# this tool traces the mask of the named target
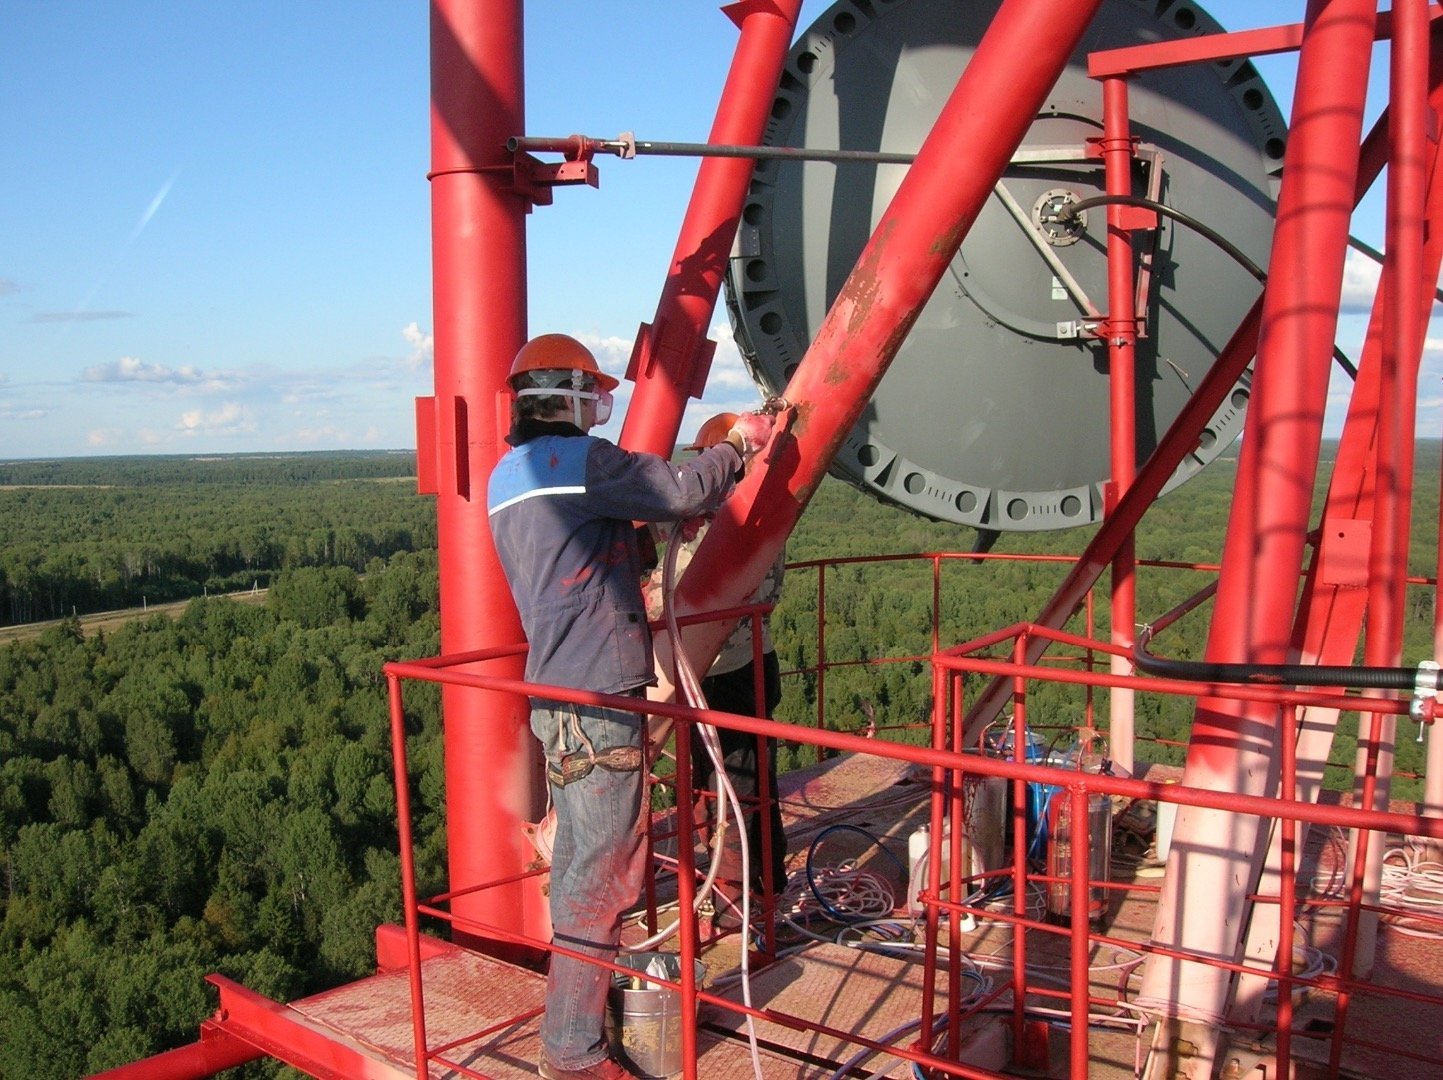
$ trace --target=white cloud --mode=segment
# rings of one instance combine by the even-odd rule
[[[227,402],[215,410],[194,409],[185,411],[176,424],[176,428],[188,436],[201,435],[228,435],[249,433],[256,430],[256,426],[247,409],[235,402]]]
[[[279,378],[275,384],[275,392],[279,400],[285,405],[298,406],[314,403],[338,401],[341,396],[341,389],[338,383],[324,376],[299,377],[288,387],[284,387]]]
[[[298,443],[312,445],[321,443],[342,442],[350,441],[351,433],[344,429],[327,424],[315,427],[297,429],[294,434],[294,440]]]
[[[381,434],[373,424],[369,426],[359,433],[347,427],[327,423],[296,429],[288,441],[304,446],[343,446],[372,447],[381,445]]]
[[[628,367],[633,347],[633,341],[616,336],[604,336],[594,331],[573,333],[573,336],[593,352],[601,369],[619,379],[623,379]]]
[[[718,343],[708,379],[708,397],[713,390],[737,391],[741,390],[755,392],[755,384],[744,364],[731,327],[729,323],[721,323],[711,327],[711,335]]]
[[[191,365],[172,368],[162,364],[147,362],[133,356],[124,356],[114,363],[94,365],[83,370],[80,379],[87,383],[138,384],[176,389],[220,390],[235,385],[236,375],[225,373],[207,373]]]
[[[411,345],[412,350],[406,359],[407,366],[413,370],[431,364],[434,359],[434,334],[420,331],[419,324],[413,321],[401,330],[402,337]]]
[[[101,449],[117,445],[123,438],[123,433],[120,429],[110,428],[100,428],[87,432],[86,441],[87,446],[96,449]]]
[[[1345,311],[1366,312],[1371,309],[1381,274],[1379,263],[1350,247],[1346,253],[1341,298],[1341,308]]]
[[[41,407],[24,407],[8,401],[0,401],[0,420],[7,421],[21,421],[41,419],[48,415],[49,410]]]

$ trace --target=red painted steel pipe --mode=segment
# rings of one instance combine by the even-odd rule
[[[1010,785],[1012,804],[1010,816],[1013,833],[1013,914],[1019,920],[1026,920],[1028,915],[1027,863],[1025,858],[1018,856],[1027,851],[1027,789],[1024,783],[1015,782]],[[1012,975],[1014,1046],[1021,1047],[1024,1043],[1027,962],[1029,950],[1027,935],[1014,929]],[[1012,758],[1013,762],[1026,762],[1028,703],[1026,681],[1019,671],[1012,679],[1013,727]],[[1012,656],[1015,672],[1026,651],[1026,631],[1015,640]]]
[[[523,633],[490,537],[485,498],[486,480],[503,451],[508,418],[499,396],[512,360],[526,336],[525,221],[529,200],[514,188],[507,136],[524,129],[522,0],[435,0],[431,7],[432,95],[432,199],[435,372],[434,416],[442,652],[453,653],[523,640]],[[529,708],[524,698],[447,686],[443,693],[449,872],[456,887],[512,876],[530,859],[521,825],[539,819],[544,800],[540,757],[528,728]],[[550,931],[539,884],[518,884],[458,900],[462,914],[545,938]],[[520,659],[496,660],[492,671],[520,675]]]
[[[1391,50],[1390,145],[1383,282],[1384,328],[1376,448],[1376,477],[1364,657],[1365,664],[1400,662],[1402,653],[1408,547],[1411,508],[1417,373],[1424,341],[1417,284],[1424,279],[1424,215],[1426,184],[1428,49],[1426,0],[1398,0],[1394,9],[1394,37]],[[1396,721],[1376,714],[1358,748],[1359,797],[1363,806],[1386,805],[1392,768]],[[1343,977],[1371,972],[1376,951],[1377,915],[1361,914],[1348,920],[1340,966]],[[1383,851],[1377,840],[1364,833],[1356,839],[1350,900],[1376,899],[1381,881]],[[1339,1025],[1344,1023],[1349,999],[1339,997]],[[1335,1039],[1332,1056],[1339,1061],[1342,1043]]]
[[[1369,574],[1370,584],[1365,662],[1370,665],[1398,664],[1401,659],[1408,538],[1410,526],[1417,377],[1423,346],[1426,305],[1420,304],[1419,283],[1425,280],[1424,226],[1427,177],[1428,16],[1426,0],[1396,0],[1393,15],[1391,129],[1383,297],[1385,306],[1383,384],[1379,405],[1377,453],[1378,491]]]
[[[628,374],[637,383],[618,442],[626,448],[669,456],[673,450],[688,398],[700,395],[710,365],[713,346],[706,340],[754,164],[751,158],[706,157],[701,163],[654,319],[640,329]],[[740,37],[709,137],[711,143],[751,145],[760,144],[801,5],[801,0],[742,0],[724,8],[740,28]]]
[[[1362,527],[1375,519],[1375,485],[1382,471],[1374,466],[1384,420],[1380,403],[1385,331],[1389,319],[1386,283],[1375,299],[1318,534],[1319,540],[1309,571],[1294,637],[1303,663],[1346,666],[1355,656],[1370,597],[1365,584],[1367,537]],[[1299,798],[1315,798],[1338,712],[1312,709],[1302,729],[1297,755],[1306,765]],[[1392,127],[1396,104],[1383,114],[1363,146],[1356,192],[1360,195],[1371,186],[1396,138]],[[1424,269],[1413,285],[1423,302],[1413,313],[1420,335],[1426,322],[1430,293],[1443,258],[1443,228],[1425,229]],[[1249,956],[1259,956],[1274,943],[1286,924],[1279,926],[1276,908],[1257,909],[1249,929]],[[1425,31],[1419,26],[1410,32],[1433,37],[1431,72],[1423,78],[1431,87],[1430,108],[1443,110],[1443,36],[1436,21]],[[1423,174],[1434,177],[1424,196],[1428,215],[1436,222],[1443,211],[1443,181],[1434,170],[1439,148],[1430,140],[1419,143],[1415,135],[1409,144],[1426,148]],[[1263,983],[1256,981],[1249,987],[1240,987],[1238,997],[1254,1013],[1262,1007]],[[1412,428],[1412,404],[1400,410],[1397,424]],[[1426,771],[1430,779],[1443,776],[1443,759],[1435,759]],[[1415,354],[1404,378],[1416,386],[1417,359]],[[1360,967],[1366,969],[1371,947],[1365,942],[1360,950]],[[1411,478],[1412,464],[1400,468],[1404,479]],[[1268,866],[1277,864],[1276,838]],[[1358,772],[1369,772],[1365,751]],[[1430,738],[1430,753],[1439,744]],[[1390,240],[1389,257],[1396,255]]]
[[[1286,663],[1316,472],[1357,165],[1354,148],[1359,142],[1376,10],[1372,0],[1330,0],[1312,5],[1301,51],[1291,133],[1287,148],[1253,385],[1206,658],[1212,662]],[[1177,820],[1170,863],[1188,859],[1188,874],[1167,874],[1153,937],[1165,946],[1186,943],[1201,956],[1233,956],[1244,928],[1258,823],[1212,813],[1182,811]],[[1198,702],[1185,772],[1186,783],[1227,792],[1256,793],[1264,789],[1276,756],[1278,709],[1217,699]],[[1141,997],[1149,1003],[1163,1003],[1173,1015],[1211,1024],[1222,1019],[1231,977],[1203,965],[1154,960],[1146,968]],[[1222,834],[1231,837],[1224,851],[1216,843]]]
[[[680,954],[682,997],[682,1018],[681,1042],[684,1080],[697,1080],[696,1063],[697,1054],[695,998],[696,991],[694,965],[698,943],[698,933],[695,920],[688,916],[695,910],[696,892],[695,850],[691,843],[682,843],[679,839],[677,846],[677,911],[689,914],[679,920],[678,945]],[[678,838],[694,836],[694,794],[691,769],[680,765],[692,761],[691,726],[684,723],[676,726],[675,733],[676,770],[675,781]]]
[[[265,1056],[264,1052],[248,1043],[220,1031],[206,1028],[199,1041],[113,1069],[91,1075],[90,1080],[199,1080]]]
[[[1089,914],[1091,887],[1091,827],[1088,790],[1084,784],[1075,782],[1067,787],[1066,796],[1070,801],[1069,839],[1072,845],[1071,855],[1070,910],[1071,919],[1070,976],[1072,988],[1089,986],[1090,930]],[[1090,1002],[1089,994],[1074,992],[1069,994],[1071,1010],[1070,1072],[1073,1077],[1086,1076],[1090,1071],[1088,1038]]]
[[[404,708],[400,679],[387,675],[387,685],[396,805],[408,982],[411,1010],[414,1058],[420,1080],[425,1080],[429,1070],[424,1010],[424,993],[421,966],[421,945],[415,872],[413,832],[409,788]]]
[[[748,597],[776,556],[961,243],[1087,27],[1101,0],[1083,0],[1065,5],[1005,0],[981,39],[974,54],[784,393],[795,411],[720,512],[677,591],[676,608],[682,613],[733,606]],[[714,657],[730,625],[713,623],[683,632],[688,655],[700,670]],[[659,637],[658,654],[669,655],[670,642]]]
[[[1281,1075],[1290,1076],[1293,984],[1282,978],[1293,974],[1295,927],[1291,913],[1296,910],[1298,835],[1298,822],[1286,817],[1280,821],[1280,852],[1278,882],[1279,894],[1278,947],[1275,959],[1275,970],[1279,976],[1278,1000],[1277,1056]],[[1283,736],[1280,741],[1281,779],[1280,793],[1285,798],[1298,798],[1296,759],[1298,710],[1290,705],[1283,710]],[[1281,918],[1283,912],[1289,913],[1289,917]]]
[[[1109,362],[1111,479],[1106,510],[1112,516],[1136,474],[1136,353],[1137,328],[1132,239],[1124,221],[1136,212],[1119,204],[1107,207],[1108,316],[1106,326]],[[1101,143],[1107,195],[1133,196],[1132,171],[1134,156],[1129,124],[1127,83],[1123,77],[1111,77],[1103,81],[1104,135]],[[1131,649],[1136,618],[1135,544],[1130,534],[1120,545],[1112,563],[1111,634],[1112,643]],[[1130,693],[1121,690],[1110,697],[1109,749],[1112,759],[1129,775],[1133,772],[1134,700]],[[1131,673],[1131,660],[1114,658],[1111,666],[1119,674]]]

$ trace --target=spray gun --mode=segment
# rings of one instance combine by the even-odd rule
[[[773,448],[764,459],[764,464],[770,465],[774,459],[778,445],[777,436],[788,434],[797,415],[797,409],[780,395],[774,395],[767,398],[759,410],[761,414],[770,416],[774,418],[772,442]]]

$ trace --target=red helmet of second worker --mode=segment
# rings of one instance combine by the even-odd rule
[[[692,443],[684,449],[698,452],[724,442],[727,435],[737,420],[737,414],[729,412],[722,412],[708,419],[700,426]]]

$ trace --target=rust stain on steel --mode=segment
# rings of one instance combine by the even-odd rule
[[[895,221],[885,219],[871,241],[865,248],[860,259],[837,299],[838,308],[843,301],[851,305],[847,316],[846,333],[848,337],[858,334],[871,314],[880,289],[879,267],[896,225]],[[835,376],[838,382],[845,378],[845,372],[837,375],[834,362],[827,372],[829,384]]]
[[[974,212],[967,214],[955,223],[952,228],[944,232],[934,241],[929,253],[949,259],[960,249],[961,244],[965,239],[976,216]]]

